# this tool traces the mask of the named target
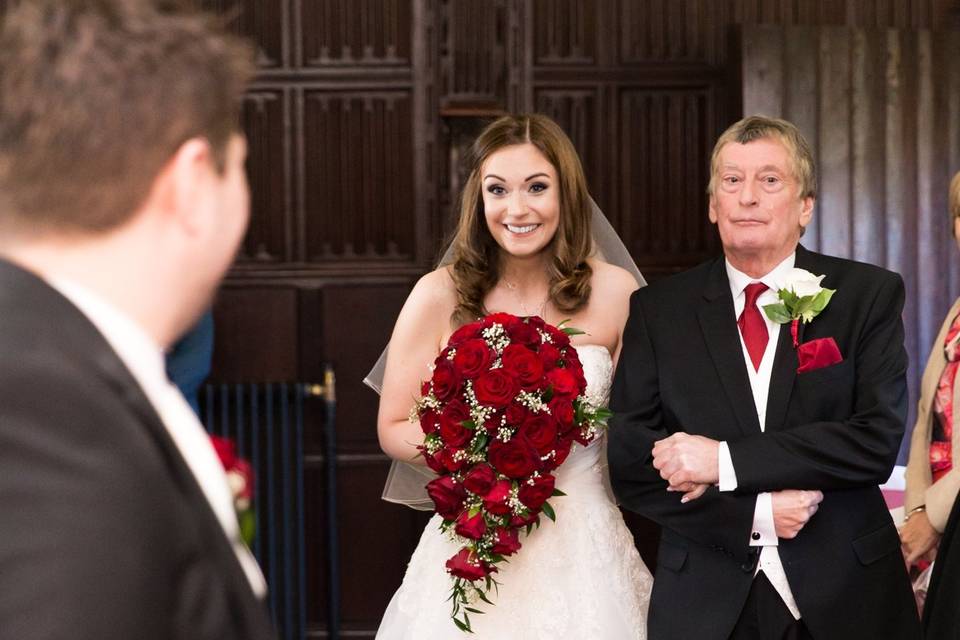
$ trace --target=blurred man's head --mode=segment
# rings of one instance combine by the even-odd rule
[[[198,313],[230,263],[246,226],[249,204],[244,169],[245,143],[238,130],[241,97],[253,70],[251,48],[207,16],[181,7],[171,0],[29,0],[10,10],[0,31],[0,213],[0,251],[29,266],[43,273],[52,252],[25,254],[23,249],[54,241],[71,248],[99,245],[115,247],[116,271],[143,269],[157,287],[178,281],[182,291],[170,298],[180,317]],[[193,318],[177,317],[176,324],[189,323]]]

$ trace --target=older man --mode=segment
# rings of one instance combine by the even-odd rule
[[[719,232],[725,256],[634,293],[610,405],[614,412],[609,447],[611,479],[622,504],[659,522],[663,528],[649,618],[649,639],[832,639],[919,638],[919,623],[899,549],[899,539],[877,486],[890,475],[904,430],[907,361],[900,318],[904,294],[901,278],[880,268],[809,252],[798,243],[812,216],[816,192],[814,163],[807,143],[792,123],[752,116],[731,126],[719,139],[712,155],[709,216]],[[781,288],[816,297],[821,287],[829,289],[808,306],[787,295],[788,306],[779,306]],[[825,276],[820,284],[800,271]]]
[[[266,639],[274,635],[262,601],[266,586],[255,561],[240,539],[230,491],[217,457],[197,418],[164,373],[163,350],[198,318],[233,258],[249,218],[244,139],[237,131],[240,98],[252,69],[250,49],[199,15],[176,11],[172,2],[139,0],[33,0],[21,3],[6,16],[0,42],[0,330],[0,637],[21,640],[64,638],[80,640]]]

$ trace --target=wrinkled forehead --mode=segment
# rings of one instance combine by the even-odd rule
[[[773,135],[769,135],[743,143],[736,141],[729,141],[719,147],[713,161],[712,170],[714,174],[725,169],[733,169],[743,171],[763,171],[774,170],[797,177],[796,164],[793,150],[786,139]]]

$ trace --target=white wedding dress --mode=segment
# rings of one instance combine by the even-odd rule
[[[567,495],[550,499],[557,516],[556,524],[541,515],[541,526],[528,536],[521,533],[522,548],[493,575],[501,585],[489,596],[495,607],[480,601],[472,606],[485,614],[469,614],[474,635],[461,632],[451,620],[450,577],[445,570],[445,562],[459,549],[439,528],[442,521],[437,514],[429,521],[409,564],[404,580],[387,607],[376,637],[380,640],[464,640],[471,637],[486,640],[555,640],[560,637],[581,640],[622,640],[646,638],[646,617],[653,578],[637,553],[632,537],[606,487],[602,438],[587,447],[576,445],[567,460],[556,471],[557,487]],[[583,345],[577,347],[587,382],[587,394],[598,407],[607,405],[613,372],[611,357],[605,346]]]

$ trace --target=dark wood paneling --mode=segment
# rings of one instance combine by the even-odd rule
[[[600,6],[608,3],[589,0],[534,0],[534,14],[537,18],[533,21],[534,43],[534,59],[536,65],[591,65],[597,61],[598,40],[603,34],[597,29]]]
[[[302,16],[300,23],[302,31],[298,35],[302,41],[303,61],[304,66],[357,65],[383,66],[388,65],[409,65],[411,58],[411,20],[413,9],[411,0],[327,0],[320,2],[313,0],[299,0],[296,4],[301,8]]]
[[[412,118],[412,100],[409,91],[391,91],[338,93],[311,90],[306,93],[304,109],[305,113],[305,220],[304,237],[308,259],[314,262],[412,258],[414,253],[415,223]]]
[[[257,64],[264,69],[284,67],[290,65],[289,50],[290,18],[289,1],[251,2],[240,2],[236,0],[202,0],[200,4],[204,8],[229,17],[234,31],[250,38],[257,47]]]
[[[247,169],[251,192],[251,209],[257,213],[252,216],[238,259],[240,263],[249,262],[264,264],[295,261],[297,257],[294,252],[294,215],[291,188],[290,154],[288,147],[289,140],[283,133],[289,118],[289,94],[282,90],[258,90],[249,92],[244,100],[243,123],[248,143]]]
[[[394,322],[413,284],[409,283],[395,286],[330,286],[323,289],[323,324],[316,328],[323,334],[325,345],[324,359],[334,364],[338,377],[338,412],[343,420],[338,426],[338,449],[341,454],[380,454],[376,431],[377,395],[361,382],[379,356],[390,337]]]
[[[220,290],[214,304],[215,338],[212,378],[220,382],[262,382],[293,381],[298,379],[298,360],[300,356],[298,338],[297,288],[291,287],[238,287],[225,286]]]

